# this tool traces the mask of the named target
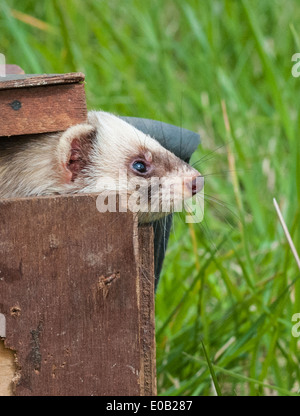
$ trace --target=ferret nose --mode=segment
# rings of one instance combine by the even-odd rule
[[[203,189],[204,183],[204,177],[200,175],[200,176],[195,177],[191,180],[193,181],[188,182],[188,187],[191,191],[192,192],[192,196],[196,195],[199,192]]]

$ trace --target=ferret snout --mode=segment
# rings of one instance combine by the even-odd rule
[[[204,185],[204,177],[200,175],[201,176],[194,177],[190,180],[187,181],[186,185],[188,189],[192,196],[196,195],[199,192],[203,189]]]

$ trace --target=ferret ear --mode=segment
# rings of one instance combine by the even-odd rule
[[[60,138],[57,149],[58,160],[63,172],[63,182],[68,183],[73,182],[88,163],[90,159],[90,154],[92,147],[93,141],[96,135],[96,128],[88,124],[78,124],[80,125],[73,126],[64,132]]]

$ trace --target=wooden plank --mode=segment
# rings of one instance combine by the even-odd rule
[[[4,90],[14,88],[23,88],[43,86],[50,85],[57,85],[69,83],[80,83],[84,82],[85,76],[82,72],[78,72],[76,73],[54,74],[35,74],[11,75],[9,74],[5,77],[0,78],[0,89]],[[8,64],[6,67],[10,67]]]
[[[155,279],[153,278],[154,274],[154,260],[153,229],[152,227],[146,225],[139,227],[139,242],[140,286],[140,318],[141,340],[141,366],[142,370],[141,375],[141,394],[147,396],[156,395],[157,391],[156,380],[156,351],[155,328]]]
[[[0,90],[0,136],[24,135],[59,131],[63,131],[72,125],[86,121],[87,113],[84,85],[79,83],[68,83],[63,85],[39,86],[24,88],[16,88]]]
[[[141,251],[140,245],[146,243],[152,246],[152,234],[150,228],[142,230],[143,234],[139,239],[137,224],[131,213],[99,213],[96,208],[96,195],[73,195],[0,201],[0,312],[7,318],[5,347],[16,351],[17,367],[13,385],[14,395],[128,395],[155,394],[155,380],[151,380],[155,372],[154,321],[153,309],[153,287],[154,283],[152,249]],[[143,290],[147,290],[143,300]]]
[[[11,350],[4,348],[4,342],[0,340],[0,396],[8,396],[12,395],[12,382],[14,375],[15,371],[14,354]]]

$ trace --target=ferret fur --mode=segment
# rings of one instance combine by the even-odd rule
[[[151,177],[166,178],[171,181],[176,195],[176,187],[183,186],[182,178],[196,179],[200,173],[163,147],[154,139],[112,114],[100,111],[90,111],[88,115],[87,123],[75,125],[63,132],[33,136],[28,136],[0,139],[0,198],[23,197],[57,194],[84,193],[100,192],[106,187],[110,177],[114,188],[120,169],[126,171],[129,179],[141,176],[150,183]],[[150,167],[149,172],[143,175],[139,175],[131,168],[134,160],[142,160]],[[128,193],[128,189],[122,189],[123,184],[119,182],[117,186],[119,192],[123,191]]]

